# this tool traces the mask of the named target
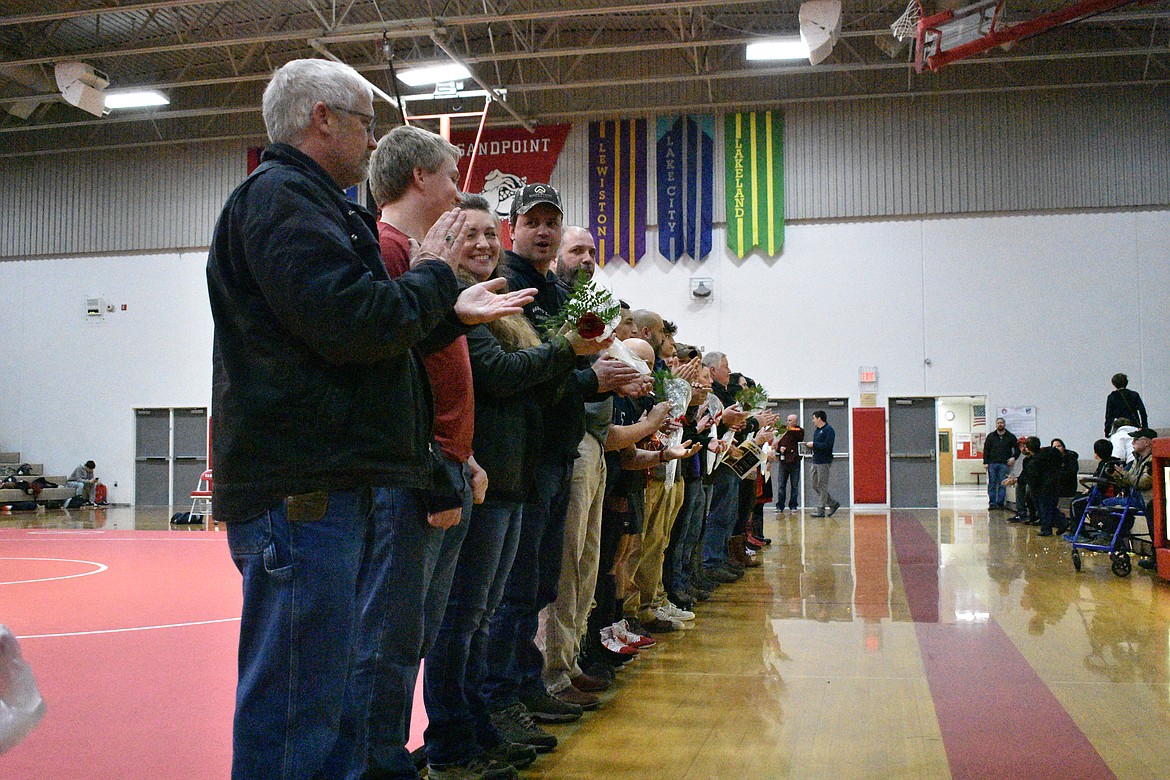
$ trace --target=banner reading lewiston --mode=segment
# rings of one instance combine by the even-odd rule
[[[595,239],[598,251],[598,263],[602,265],[614,258],[622,258],[632,266],[645,254],[647,173],[646,120],[591,122],[589,126],[589,163],[590,231]]]
[[[757,247],[764,249],[771,257],[783,246],[784,230],[783,155],[783,118],[778,111],[727,114],[725,118],[726,211],[728,246],[740,259]]]
[[[713,172],[714,118],[710,116],[676,116],[657,118],[657,198],[659,241],[659,252],[673,263],[685,254],[696,260],[703,260],[710,253],[712,246],[713,204]]]

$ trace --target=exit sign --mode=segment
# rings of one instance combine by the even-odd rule
[[[859,370],[859,382],[865,384],[872,384],[877,382],[877,376],[876,367],[861,367]]]

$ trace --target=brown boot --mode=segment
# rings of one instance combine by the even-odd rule
[[[736,535],[729,538],[729,555],[733,563],[745,568],[753,568],[758,567],[762,564],[755,557],[747,555],[745,548],[745,537],[742,535]]]

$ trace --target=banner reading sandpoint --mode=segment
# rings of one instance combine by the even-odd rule
[[[712,250],[714,142],[714,118],[710,116],[674,116],[657,118],[657,196],[659,252],[673,263],[685,254],[696,260],[703,260]]]
[[[465,191],[483,195],[503,222],[509,219],[512,197],[527,184],[548,183],[570,129],[570,124],[538,125],[532,133],[522,128],[486,129],[478,144],[471,179]],[[462,190],[475,142],[476,131],[452,131],[450,140],[464,152],[459,164],[460,179],[459,184]]]
[[[646,119],[592,123],[588,126],[590,221],[588,228],[595,238],[598,251],[598,263],[602,265],[614,258],[622,258],[632,266],[645,254],[647,183]]]
[[[740,259],[757,247],[763,248],[770,257],[776,255],[783,245],[784,230],[783,153],[783,118],[779,111],[728,114],[725,118],[726,211],[728,246]]]

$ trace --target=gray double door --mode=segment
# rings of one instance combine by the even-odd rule
[[[207,445],[207,408],[136,408],[135,504],[139,506],[167,506],[190,503],[190,492],[194,490],[202,473],[206,467]]]
[[[938,451],[936,398],[889,398],[889,458],[890,506],[898,508],[934,508],[938,506]]]
[[[830,472],[829,489],[830,495],[843,506],[849,506],[851,501],[850,432],[849,405],[846,398],[812,398],[808,399],[775,399],[769,405],[770,409],[781,416],[777,426],[782,430],[787,414],[796,414],[805,433],[804,440],[811,441],[813,434],[813,412],[820,410],[825,411],[828,424],[832,426],[835,434],[834,459]],[[803,459],[801,486],[802,494],[802,506],[812,509],[817,497],[812,493],[809,477],[812,460],[807,453]],[[770,484],[765,490],[771,490]]]

